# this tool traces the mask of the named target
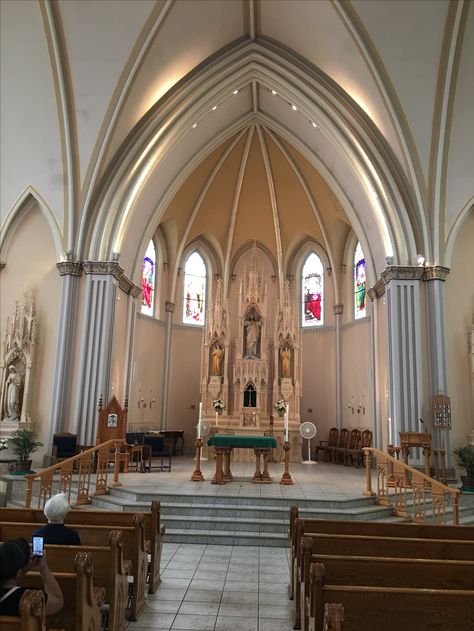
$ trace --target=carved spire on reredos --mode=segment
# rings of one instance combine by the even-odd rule
[[[229,326],[229,317],[227,300],[224,299],[223,290],[223,284],[222,279],[217,279],[216,286],[216,294],[212,309],[208,309],[207,326],[207,339],[210,344],[218,340],[222,341],[226,339]]]
[[[279,315],[276,326],[277,328],[276,335],[279,347],[282,347],[282,345],[294,347],[297,339],[297,331],[294,306],[291,300],[290,293],[290,280],[284,281],[283,304],[279,306]]]
[[[246,266],[244,277],[242,290],[243,298],[247,304],[253,304],[258,305],[265,296],[265,285],[263,279],[263,267],[259,272],[257,262],[257,253],[256,240],[254,240],[251,253],[249,270]]]

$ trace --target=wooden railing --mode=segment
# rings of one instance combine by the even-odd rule
[[[124,462],[124,470],[126,471],[128,460],[125,440],[111,439],[52,466],[38,473],[26,475],[27,485],[25,507],[30,509],[33,496],[33,488],[35,481],[39,482],[38,508],[42,508],[46,501],[53,495],[53,483],[59,481],[57,492],[63,492],[67,494],[70,501],[72,487],[73,483],[77,484],[77,499],[74,504],[78,505],[90,503],[90,495],[103,495],[108,493],[108,472],[109,464],[113,459],[114,463],[113,481],[110,485],[114,487],[121,486],[119,475],[120,462]],[[74,468],[77,467],[77,480],[73,481]],[[54,475],[58,470],[60,474],[59,480],[54,480]],[[95,488],[93,488],[94,482],[91,483],[91,474],[95,474]]]
[[[377,497],[377,503],[386,506],[392,506],[388,488],[394,487],[394,514],[401,517],[410,518],[417,523],[426,523],[427,501],[431,499],[432,517],[433,523],[446,524],[446,518],[447,498],[450,498],[454,524],[459,524],[459,490],[451,488],[405,463],[378,449],[369,447],[362,449],[365,453],[366,475],[366,490],[363,495]],[[377,479],[377,494],[372,489],[372,465],[373,457],[376,457]],[[407,491],[412,490],[413,510],[413,515],[408,514]]]

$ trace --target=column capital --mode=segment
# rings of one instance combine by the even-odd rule
[[[451,269],[441,266],[434,266],[430,267],[424,267],[423,281],[427,281],[438,280],[445,281]]]
[[[409,281],[416,280],[421,280],[425,271],[425,267],[413,266],[390,266],[380,274],[382,278],[384,283],[387,284],[392,280],[405,280]]]
[[[59,272],[60,276],[64,276],[68,275],[75,276],[82,276],[82,263],[79,261],[70,261],[61,261],[56,264],[56,266]]]
[[[120,281],[121,277],[123,274],[123,270],[116,261],[83,261],[83,268],[85,273],[88,274],[111,275],[115,278]]]
[[[344,310],[344,305],[342,304],[335,304],[337,305],[333,305],[334,314],[337,315],[342,315]]]
[[[174,313],[175,307],[175,303],[170,301],[166,301],[165,304],[165,311],[167,312]]]
[[[378,281],[373,287],[368,290],[368,294],[370,299],[373,301],[382,297],[385,293],[385,284],[383,279],[382,278],[378,280]]]
[[[127,294],[132,295],[133,298],[139,298],[142,292],[142,289],[133,283],[129,278],[122,274],[119,280],[119,286],[122,291]]]
[[[4,269],[6,265],[6,263],[2,261],[0,261],[0,270],[1,272],[3,268]]]

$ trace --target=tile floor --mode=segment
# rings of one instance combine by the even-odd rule
[[[164,544],[162,563],[162,583],[155,594],[147,596],[145,608],[137,622],[129,622],[127,631],[137,631],[142,629],[210,631],[290,631],[292,627],[292,602],[288,601],[289,563],[289,549],[283,548],[175,544]]]

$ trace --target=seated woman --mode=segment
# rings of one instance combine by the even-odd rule
[[[61,545],[81,545],[79,536],[75,530],[64,525],[64,520],[71,507],[70,506],[65,493],[59,493],[48,500],[44,507],[44,513],[49,523],[37,529],[32,536],[43,536],[44,540],[44,544]]]
[[[21,597],[25,591],[33,588],[26,586],[20,588],[19,583],[23,576],[30,570],[39,572],[42,580],[46,603],[46,615],[51,615],[59,611],[63,606],[63,596],[59,585],[48,567],[45,556],[39,557],[33,557],[30,562],[30,550],[28,542],[24,539],[6,541],[0,548],[0,615],[11,616],[18,616]]]

